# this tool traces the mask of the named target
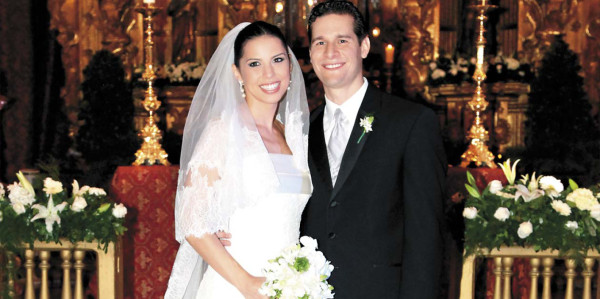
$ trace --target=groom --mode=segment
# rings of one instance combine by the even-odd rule
[[[309,138],[309,161],[314,191],[304,211],[301,226],[301,235],[310,235],[318,240],[319,248],[335,267],[329,282],[333,285],[336,298],[388,298],[419,299],[436,298],[441,264],[441,251],[442,243],[440,234],[441,208],[444,186],[446,161],[436,119],[432,111],[422,106],[379,91],[362,76],[362,61],[369,53],[370,43],[362,16],[354,5],[346,1],[325,1],[314,7],[309,18],[310,57],[315,72],[323,84],[325,92],[325,104],[312,111]]]

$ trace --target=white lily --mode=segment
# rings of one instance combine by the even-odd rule
[[[21,184],[21,186],[31,194],[35,196],[35,192],[31,184],[26,178],[20,170],[17,174],[17,177],[19,181]]]
[[[72,184],[73,190],[72,194],[74,199],[75,198],[80,197],[87,192],[90,188],[90,187],[86,185],[80,188],[77,180],[74,180]]]
[[[501,169],[502,169],[509,184],[509,185],[513,185],[515,181],[516,177],[516,166],[520,160],[521,159],[516,160],[514,164],[511,165],[510,160],[511,159],[509,159],[504,162],[500,164]]]
[[[60,225],[61,220],[58,213],[63,211],[68,203],[64,202],[55,206],[52,199],[50,195],[47,206],[45,206],[38,204],[33,205],[32,208],[38,209],[38,213],[31,220],[32,222],[38,219],[45,219],[46,228],[49,233],[51,233],[53,229],[53,225],[55,222]]]
[[[515,200],[518,200],[519,197],[522,197],[525,202],[529,202],[539,197],[544,195],[543,191],[538,189],[532,190],[531,190],[524,186],[524,185],[519,184],[515,186],[517,190],[515,193]]]

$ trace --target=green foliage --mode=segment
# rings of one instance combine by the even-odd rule
[[[600,195],[598,186],[587,189],[589,196],[584,199],[579,193],[571,195],[578,186],[574,181],[570,181],[564,190],[556,195],[552,196],[552,190],[540,182],[541,176],[537,179],[532,175],[523,177],[512,185],[503,186],[501,190],[495,190],[488,186],[480,192],[480,196],[475,196],[470,192],[465,203],[465,238],[464,249],[467,256],[483,250],[490,250],[504,246],[517,246],[530,247],[536,250],[544,250],[549,249],[558,250],[561,255],[581,261],[587,250],[593,249],[600,250],[600,230],[598,226],[600,219]],[[520,226],[529,221],[532,226],[532,233],[523,237],[518,234]],[[499,208],[506,208],[511,213],[504,222],[495,216]],[[556,207],[557,203],[568,205],[570,212],[559,213],[560,208]],[[592,208],[582,209],[581,200],[594,204]],[[524,191],[530,194],[538,194],[526,200],[523,196],[518,195]],[[470,189],[478,190],[474,181],[466,184]],[[568,228],[567,224],[577,223],[577,228]],[[473,216],[473,208],[477,209]]]
[[[112,173],[117,164],[128,164],[134,160],[133,155],[138,146],[139,142],[135,132],[133,123],[134,109],[132,94],[129,83],[126,79],[121,60],[116,55],[104,50],[95,53],[90,62],[83,72],[85,78],[82,84],[83,99],[80,105],[79,119],[82,123],[76,138],[77,149],[81,152],[83,159],[89,164],[94,164],[96,168],[100,168],[100,172]]]
[[[19,193],[18,189],[22,189],[23,183],[10,185],[11,190],[6,197],[5,193],[0,196],[0,249],[5,249],[11,251],[19,251],[23,245],[33,246],[34,241],[54,242],[58,243],[62,240],[67,240],[73,243],[97,241],[105,251],[110,243],[116,241],[118,236],[122,235],[126,230],[123,217],[119,218],[112,213],[116,205],[108,199],[104,190],[85,186],[75,193],[69,195],[66,189],[54,194],[49,195],[34,183],[35,201],[31,204],[23,204],[24,208],[22,213],[18,213],[15,204],[22,201],[15,197],[11,197],[12,192]],[[55,207],[66,202],[65,208],[57,213],[61,221],[53,223],[51,231],[48,230],[44,218],[31,221],[40,211],[38,204],[44,207],[48,206],[49,201],[52,201]],[[72,206],[77,197],[83,198],[87,205],[79,211],[73,211]]]
[[[530,172],[534,169],[545,173],[564,174],[569,176],[580,175],[592,179],[591,183],[600,179],[600,170],[597,166],[600,159],[599,129],[595,125],[590,114],[591,107],[583,87],[583,78],[579,75],[581,68],[579,64],[577,54],[570,50],[565,42],[558,35],[543,59],[541,67],[531,85],[531,91],[525,124],[528,168]]]

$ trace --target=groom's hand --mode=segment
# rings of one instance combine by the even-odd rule
[[[220,231],[216,233],[215,234],[223,246],[231,246],[231,242],[229,239],[231,238],[231,234],[226,232]]]

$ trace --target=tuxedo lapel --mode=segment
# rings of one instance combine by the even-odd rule
[[[377,96],[377,90],[370,84],[368,87],[354,123],[352,131],[342,159],[337,179],[329,201],[333,200],[351,173],[370,134],[368,132],[361,137],[364,129],[360,125],[360,119],[361,119],[367,116],[374,116],[373,126],[376,126],[377,120],[376,114],[380,107],[379,103],[380,99]]]
[[[326,145],[324,136],[323,125],[323,121],[324,109],[322,109],[316,117],[311,123],[311,127],[309,131],[309,148],[315,167],[318,171],[319,174],[326,183],[328,187],[328,191],[332,189],[332,183],[331,176],[330,172]]]

